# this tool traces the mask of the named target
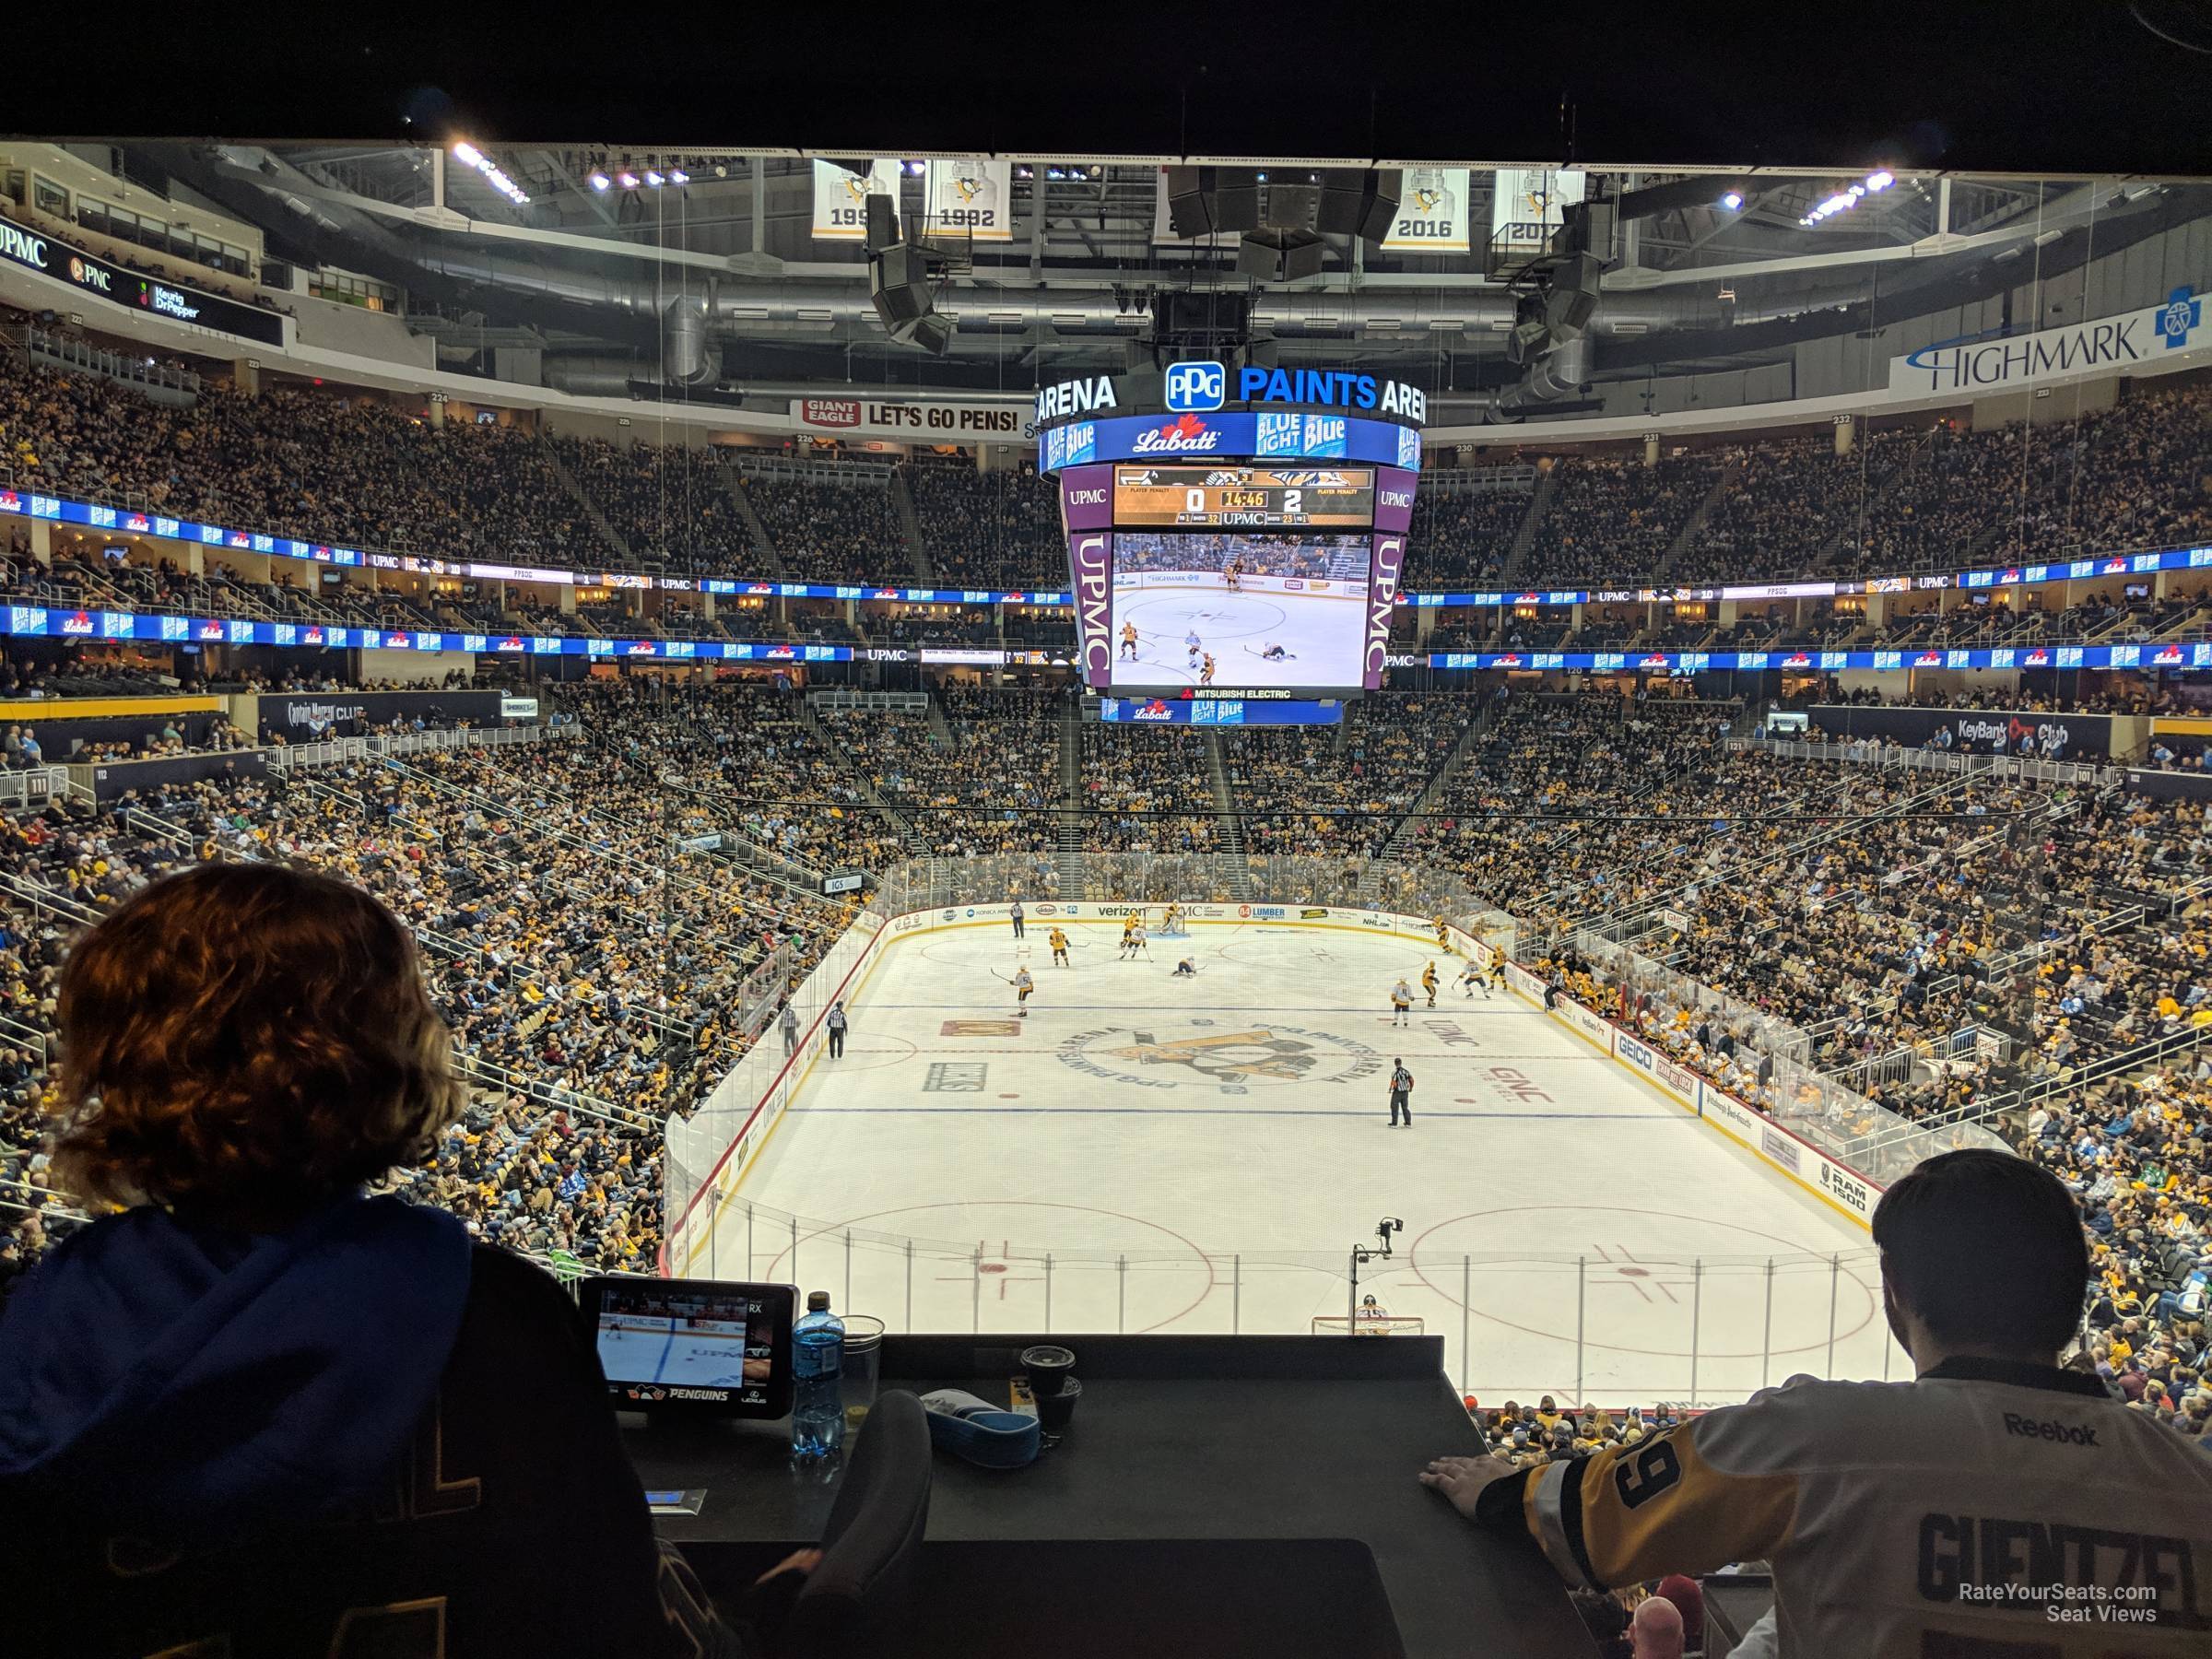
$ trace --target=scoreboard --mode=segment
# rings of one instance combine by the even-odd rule
[[[1368,467],[1316,467],[1183,466],[1122,465],[1114,468],[1112,523],[1125,527],[1334,527],[1366,530],[1373,525],[1375,474]]]

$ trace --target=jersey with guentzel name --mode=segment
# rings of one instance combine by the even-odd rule
[[[1484,1490],[1477,1519],[1528,1530],[1569,1583],[1605,1588],[1762,1558],[1773,1565],[1780,1654],[1811,1659],[2148,1659],[2212,1653],[2212,1455],[2154,1418],[2114,1401],[2094,1379],[2050,1368],[1954,1359],[1912,1383],[1848,1383],[1801,1378],[1631,1444],[1515,1474]]]

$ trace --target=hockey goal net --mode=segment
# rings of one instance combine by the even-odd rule
[[[1312,1323],[1312,1334],[1365,1336],[1418,1335],[1423,1334],[1424,1323],[1419,1316],[1398,1316],[1370,1311],[1356,1315],[1347,1314],[1315,1315]]]

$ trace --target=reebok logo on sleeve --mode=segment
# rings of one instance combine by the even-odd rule
[[[2099,1442],[2095,1427],[2065,1424],[2054,1420],[2039,1420],[2006,1412],[2002,1415],[2006,1431],[2010,1435],[2081,1446],[2098,1446]]]

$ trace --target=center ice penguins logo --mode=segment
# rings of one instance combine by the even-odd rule
[[[1145,1029],[1108,1028],[1077,1034],[1062,1043],[1057,1053],[1061,1063],[1092,1077],[1147,1088],[1212,1087],[1241,1092],[1254,1083],[1337,1082],[1353,1080],[1382,1070],[1382,1057],[1364,1045],[1323,1032],[1290,1028],[1272,1027],[1224,1032],[1206,1031],[1184,1037],[1166,1037]]]

